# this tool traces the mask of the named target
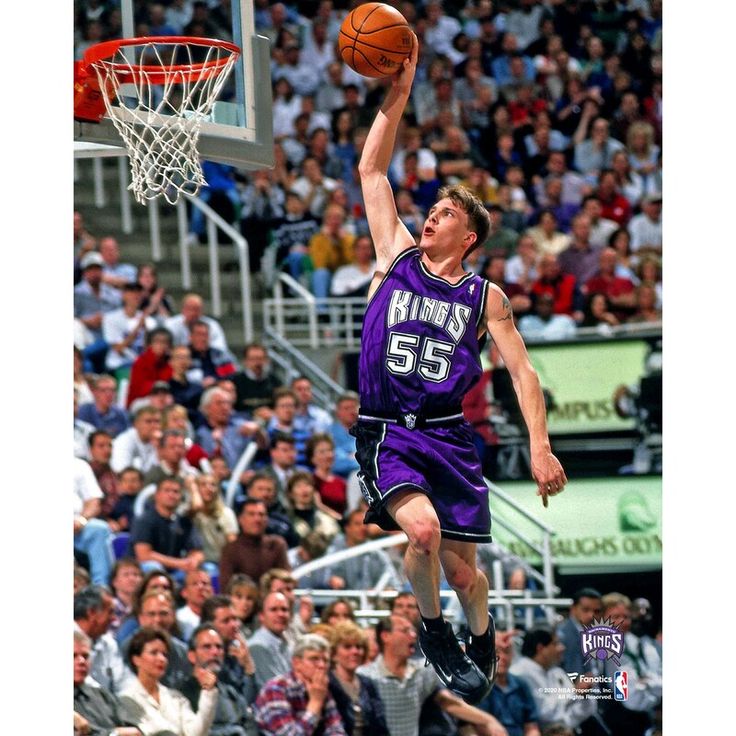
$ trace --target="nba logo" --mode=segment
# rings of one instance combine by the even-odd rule
[[[626,671],[616,671],[614,678],[614,699],[618,701],[626,701],[628,698],[628,677]]]

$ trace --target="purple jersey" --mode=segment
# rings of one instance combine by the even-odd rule
[[[399,253],[369,303],[363,321],[359,375],[361,410],[393,414],[438,412],[447,407],[459,406],[468,390],[478,381],[482,373],[478,336],[479,327],[483,322],[488,282],[470,272],[454,284],[430,273],[421,261],[421,254],[416,247]]]

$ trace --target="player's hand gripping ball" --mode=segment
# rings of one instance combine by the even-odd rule
[[[371,2],[360,5],[347,15],[341,26],[338,39],[339,54],[342,60],[355,71],[364,76],[378,78],[393,75],[401,69],[403,62],[411,53],[413,44],[413,35],[405,18],[398,10],[384,3]]]

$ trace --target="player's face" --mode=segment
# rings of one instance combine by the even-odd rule
[[[448,198],[444,198],[435,204],[429,211],[422,233],[419,246],[422,251],[428,251],[434,254],[447,255],[457,252],[460,256],[471,246],[473,236],[468,229],[468,215]]]

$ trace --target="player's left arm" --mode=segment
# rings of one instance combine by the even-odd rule
[[[531,470],[538,487],[537,495],[541,495],[544,506],[548,505],[548,496],[561,492],[567,482],[567,477],[559,461],[551,451],[547,427],[545,404],[538,376],[531,363],[524,343],[514,323],[510,301],[503,291],[493,284],[489,284],[485,310],[485,322],[487,331],[495,343],[506,367],[509,371],[530,438]]]

